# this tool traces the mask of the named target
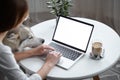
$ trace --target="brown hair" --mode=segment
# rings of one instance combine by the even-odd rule
[[[15,27],[20,23],[21,23],[23,19],[28,11],[28,5],[26,0],[1,0],[0,3],[0,11],[1,9],[0,14],[0,33],[7,31]]]

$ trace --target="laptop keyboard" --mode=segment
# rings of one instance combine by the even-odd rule
[[[69,49],[65,47],[58,45],[54,43],[50,43],[49,45],[55,48],[55,50],[61,53],[62,55],[63,56],[74,61],[74,60],[78,58],[82,53],[78,52],[74,50]]]

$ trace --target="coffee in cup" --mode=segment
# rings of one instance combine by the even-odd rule
[[[92,54],[96,56],[100,56],[102,52],[102,43],[100,42],[96,42],[92,43]]]

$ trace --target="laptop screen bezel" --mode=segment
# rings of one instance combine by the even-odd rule
[[[86,53],[90,40],[93,32],[94,26],[94,25],[80,20],[75,19],[70,17],[63,16],[59,15],[61,16],[58,16],[57,21],[54,32],[52,37],[52,41],[56,42],[60,44],[62,44],[69,47],[79,51],[81,51],[85,53]],[[92,27],[92,29],[88,40],[87,45],[85,50],[80,49],[70,45],[64,43],[54,39],[54,38],[57,28],[60,17],[61,17],[75,21],[88,25]]]

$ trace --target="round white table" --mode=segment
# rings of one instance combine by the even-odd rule
[[[118,60],[120,56],[120,38],[118,34],[112,29],[108,26],[100,22],[94,20],[83,18],[76,18],[76,19],[90,23],[94,25],[94,28],[92,36],[89,44],[88,49],[84,57],[81,58],[73,67],[68,70],[65,70],[59,67],[55,66],[50,72],[47,76],[48,79],[55,80],[80,80],[80,79],[92,77],[98,75],[103,72],[107,70],[113,66]],[[51,19],[38,24],[32,27],[31,29],[35,35],[35,36],[40,37],[45,39],[45,44],[47,44],[51,41],[53,32],[55,27],[56,20],[55,19]],[[35,56],[37,57],[33,57],[25,59],[20,61],[20,65],[26,70],[26,72],[30,74],[36,72],[40,69],[44,62],[44,61],[39,58],[41,57]],[[104,47],[105,51],[104,56],[105,57],[99,60],[94,60],[90,58],[91,47],[91,43],[93,39],[97,39],[102,40]],[[95,77],[94,80],[100,80]]]

